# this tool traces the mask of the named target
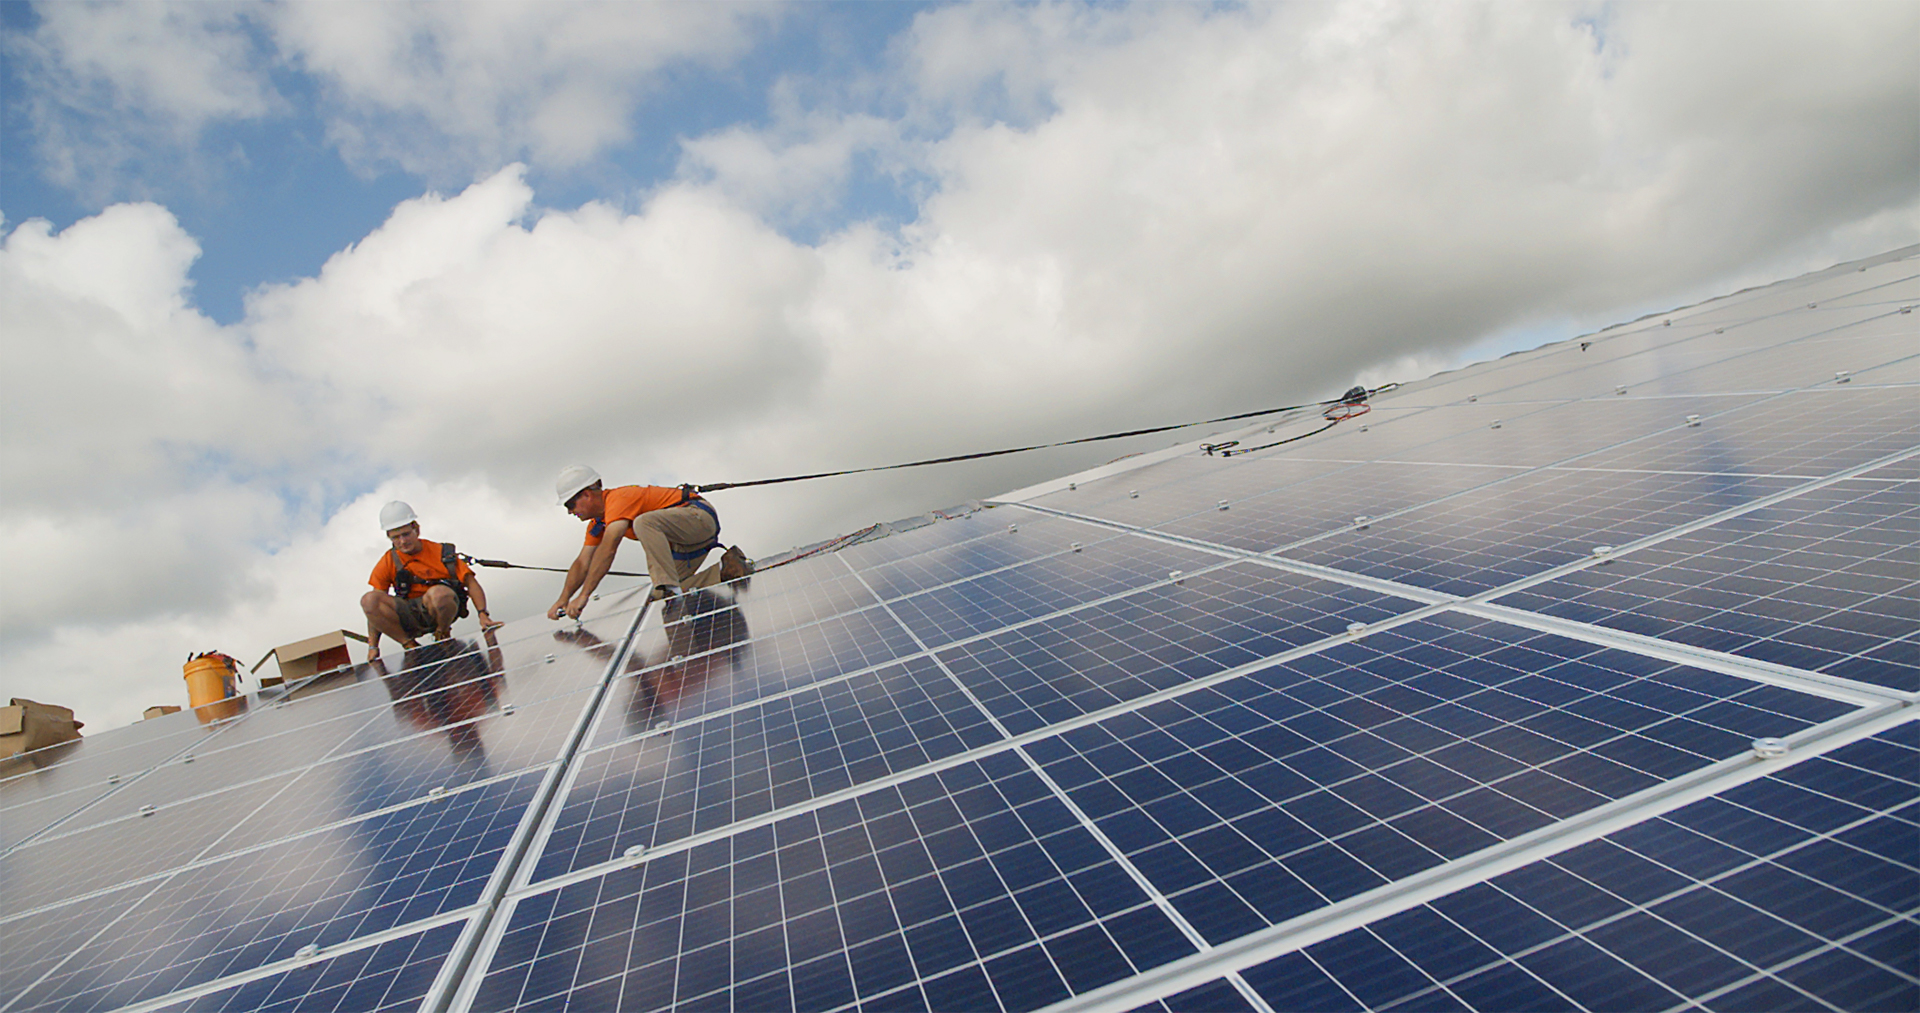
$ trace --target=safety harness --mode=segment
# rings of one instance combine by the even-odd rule
[[[681,499],[670,506],[658,509],[669,509],[685,505],[691,505],[704,511],[714,518],[715,534],[709,542],[697,548],[685,551],[670,548],[672,558],[681,562],[700,559],[713,549],[722,546],[719,537],[720,519],[712,506],[698,495],[698,488],[691,484],[684,484],[679,487]],[[590,533],[595,537],[603,537],[606,525],[604,519],[592,521],[589,527]]]
[[[402,599],[412,598],[412,589],[417,584],[447,586],[455,592],[459,605],[457,618],[465,618],[468,614],[468,591],[462,582],[456,579],[458,559],[453,543],[441,543],[441,560],[448,577],[428,580],[418,577],[406,568],[397,548],[390,550],[395,573],[393,584],[395,597]]]

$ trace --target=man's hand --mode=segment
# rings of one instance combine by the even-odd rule
[[[573,598],[565,607],[565,614],[571,618],[578,620],[590,601],[590,596],[583,590]]]
[[[550,607],[547,613],[547,617],[551,620],[558,620],[567,614],[569,605],[567,599],[563,598]]]
[[[477,612],[477,617],[479,621],[480,629],[484,632],[499,628],[505,624],[502,622],[494,619],[484,610]]]

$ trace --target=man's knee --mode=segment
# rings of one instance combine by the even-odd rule
[[[384,610],[383,603],[387,601],[389,596],[382,592],[370,590],[363,595],[360,602],[364,614],[370,617],[381,614]]]
[[[456,594],[449,588],[444,585],[434,585],[428,589],[424,597],[426,603],[433,613],[443,621],[450,621],[455,617],[458,607]]]

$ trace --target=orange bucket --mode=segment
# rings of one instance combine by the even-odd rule
[[[221,701],[235,695],[235,678],[238,672],[231,659],[222,654],[210,653],[188,660],[183,667],[183,676],[186,682],[191,706],[196,708]]]

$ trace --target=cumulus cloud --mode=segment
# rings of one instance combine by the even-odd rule
[[[676,65],[721,63],[743,52],[774,9],[762,4],[489,2],[482,4],[356,3],[347,17],[332,4],[279,4],[267,18],[283,54],[323,83],[330,134],[350,160],[364,164],[394,164],[429,176],[465,173],[527,156],[554,167],[574,166],[629,138],[635,104],[656,74]]]
[[[464,180],[524,157],[550,167],[574,167],[632,138],[635,113],[661,74],[682,68],[720,66],[742,54],[778,15],[778,5],[753,3],[545,3],[515,0],[470,4],[360,2],[262,4],[135,2],[37,4],[38,25],[8,42],[20,68],[24,107],[34,124],[45,174],[92,203],[147,192],[146,180],[166,165],[135,164],[162,150],[208,177],[247,157],[241,149],[210,147],[205,134],[214,127],[309,112],[323,123],[329,140],[349,163],[368,173],[396,167],[432,180]]]
[[[1920,30],[1913,6],[963,5],[922,14],[874,80],[788,90],[766,126],[735,125],[686,143],[681,174],[640,194],[544,208],[519,164],[482,173],[477,183],[399,206],[311,277],[255,291],[231,328],[192,309],[193,242],[162,207],[123,204],[56,234],[44,222],[19,225],[1,259],[8,435],[0,535],[8,566],[47,574],[45,600],[17,610],[0,653],[11,681],[98,674],[83,705],[176,692],[171,667],[186,649],[258,650],[357,621],[352,605],[381,544],[372,513],[390,496],[408,499],[446,537],[477,553],[563,564],[578,546],[579,530],[543,495],[552,472],[587,460],[618,483],[735,480],[984,449],[1335,394],[1359,376],[1391,380],[1455,364],[1456,356],[1551,324],[1566,333],[1920,239],[1920,98],[1912,87],[1907,44]],[[697,30],[676,21],[624,63],[562,12],[554,50],[625,113],[549,112],[527,97],[567,91],[557,78],[515,78],[469,95],[452,85],[533,45],[519,9],[488,10],[477,26],[450,26],[459,8],[380,8],[375,28],[329,22],[325,6],[275,10],[274,35],[333,83],[335,114],[375,145],[407,143],[392,128],[424,116],[463,156],[566,160],[625,130],[634,90]],[[984,495],[1139,448],[1096,449],[721,495],[729,538],[757,553]],[[899,227],[850,220],[803,242],[789,230],[857,188],[858,161],[923,182],[912,220]],[[505,616],[538,612],[558,578],[485,574]],[[749,15],[705,28],[723,59]],[[112,672],[74,652],[85,643],[124,660]]]
[[[212,124],[257,119],[283,108],[283,101],[266,74],[267,55],[247,29],[246,8],[224,3],[168,4],[148,3],[98,4],[64,3],[36,7],[39,23],[31,32],[7,38],[6,49],[26,85],[8,98],[31,120],[37,132],[43,173],[92,202],[143,191],[133,164],[157,150],[197,159],[201,133]]]

